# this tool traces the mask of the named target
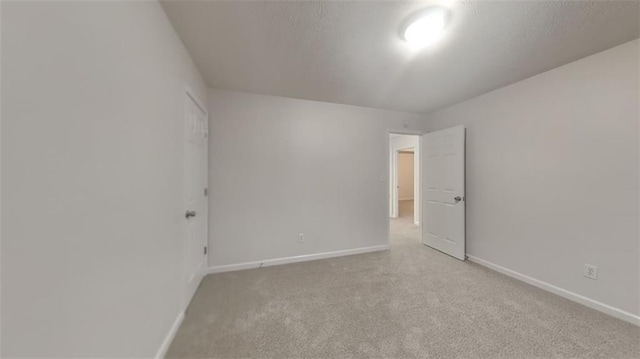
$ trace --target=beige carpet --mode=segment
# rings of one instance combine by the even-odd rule
[[[420,232],[407,216],[392,221],[392,249],[388,251],[213,275],[204,279],[187,312],[186,317],[169,350],[167,357],[252,358],[363,358],[376,357],[399,358],[640,358],[640,328],[600,313],[469,262],[462,262],[421,245],[418,238]]]

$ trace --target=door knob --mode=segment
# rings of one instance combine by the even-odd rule
[[[196,211],[186,211],[185,218],[195,217],[196,215]]]
[[[454,199],[457,204],[459,202],[463,199],[459,196],[456,196]]]

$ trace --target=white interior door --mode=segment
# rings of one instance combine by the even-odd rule
[[[465,128],[461,126],[451,128],[422,135],[423,163],[423,221],[422,240],[424,244],[461,260],[465,260]]]
[[[207,163],[208,153],[208,127],[207,114],[190,95],[187,95],[184,118],[184,175],[183,180],[185,235],[183,248],[185,248],[185,268],[186,294],[184,304],[185,309],[202,279],[207,261],[207,228],[208,208],[207,197],[208,167]]]

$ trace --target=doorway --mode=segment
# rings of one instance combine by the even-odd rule
[[[466,130],[462,125],[424,134],[389,131],[388,145],[389,167],[389,244],[391,248],[404,246],[404,248],[413,250],[417,244],[421,243],[460,260],[466,260],[466,230],[465,225],[466,209],[465,186],[465,148]],[[413,183],[410,179],[412,162],[413,164]]]
[[[414,186],[416,181],[415,177],[415,168],[417,164],[415,160],[415,150],[414,146],[409,148],[404,148],[399,150],[397,154],[396,176],[397,182],[396,186],[397,191],[398,213],[398,217],[402,218],[406,217],[415,223],[417,218],[414,216],[415,196],[415,190]]]
[[[389,133],[389,152],[390,164],[389,168],[390,188],[390,210],[389,215],[390,245],[397,245],[408,242],[417,244],[421,241],[420,224],[421,220],[420,191],[420,136],[416,134]]]

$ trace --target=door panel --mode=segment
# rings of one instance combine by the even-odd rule
[[[423,169],[424,173],[423,194],[423,243],[429,246],[461,260],[465,260],[465,185],[464,181],[465,157],[465,130],[463,126],[459,126],[423,135]]]
[[[208,180],[208,126],[207,115],[189,95],[185,104],[184,127],[184,139],[183,143],[184,153],[184,171],[183,176],[184,210],[185,232],[183,249],[185,247],[185,279],[186,291],[184,306],[186,308],[202,279],[207,262],[206,248],[207,244],[207,232],[208,205],[205,191]]]

